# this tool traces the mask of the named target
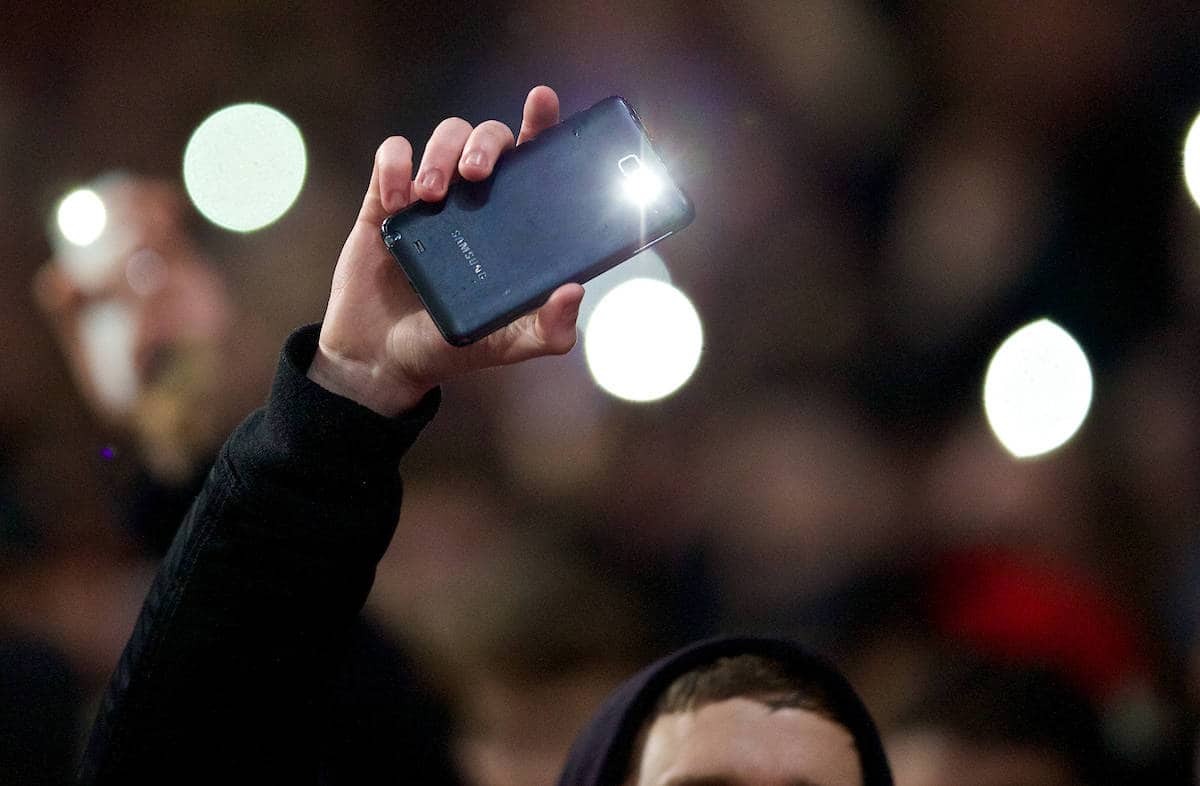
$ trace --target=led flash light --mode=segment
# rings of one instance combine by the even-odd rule
[[[618,162],[618,167],[623,176],[623,189],[626,197],[635,203],[643,206],[655,199],[662,189],[662,181],[642,163],[637,155],[631,154],[621,158]]]

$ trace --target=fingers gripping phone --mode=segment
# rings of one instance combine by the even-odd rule
[[[470,344],[541,305],[558,286],[568,282],[583,283],[688,225],[695,215],[690,200],[671,180],[637,114],[623,98],[611,96],[500,156],[490,177],[480,182],[461,181],[452,185],[442,203],[418,202],[385,220],[382,229],[384,241],[447,341],[454,345]]]

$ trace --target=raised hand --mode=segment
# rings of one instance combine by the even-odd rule
[[[468,347],[454,347],[445,341],[382,242],[380,227],[385,218],[416,200],[441,201],[455,174],[473,182],[489,177],[499,156],[515,144],[522,144],[559,121],[559,101],[553,90],[544,86],[534,88],[526,99],[519,137],[498,121],[488,121],[474,127],[458,117],[442,121],[431,136],[415,179],[412,175],[412,147],[402,136],[388,138],[376,152],[371,182],[358,217],[338,259],[317,353],[307,375],[327,389],[356,401],[385,416],[393,416],[415,405],[425,393],[446,379],[475,370],[569,351],[576,341],[576,320],[583,293],[581,285],[567,284],[556,290],[542,307]]]

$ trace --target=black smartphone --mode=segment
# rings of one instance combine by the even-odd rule
[[[382,227],[383,239],[447,341],[454,345],[468,345],[541,305],[558,286],[568,282],[582,283],[690,224],[695,214],[691,202],[672,180],[637,114],[622,97],[610,97],[568,118],[501,156],[489,178],[480,182],[457,181],[442,202],[418,202],[385,220]]]

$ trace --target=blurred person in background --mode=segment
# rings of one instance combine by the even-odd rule
[[[655,557],[655,571],[645,571],[646,552],[632,565],[627,553],[613,553],[593,537],[601,523],[593,520],[584,506],[557,506],[541,497],[513,506],[488,479],[457,477],[447,469],[433,477],[408,474],[399,527],[377,569],[368,608],[390,624],[409,632],[416,657],[454,703],[454,750],[466,780],[476,786],[552,784],[572,741],[604,697],[624,678],[666,651],[709,633],[696,628],[693,617],[712,606],[711,591],[694,571]],[[611,537],[639,549],[637,534],[660,523],[666,511],[659,509],[656,522],[624,521],[602,514]]]
[[[255,321],[238,313],[222,271],[202,253],[189,226],[185,200],[178,186],[166,181],[110,172],[90,184],[103,206],[105,226],[98,238],[81,248],[59,237],[55,256],[36,273],[34,294],[51,327],[83,398],[101,421],[130,441],[138,458],[139,476],[134,483],[126,519],[138,539],[156,553],[164,551],[227,431],[266,389],[265,371],[253,359],[263,336]]]
[[[415,658],[452,703],[452,748],[466,782],[478,786],[552,784],[572,741],[598,703],[620,680],[667,649],[654,598],[634,590],[614,562],[569,534],[576,523],[568,510],[541,517],[513,510],[486,479],[456,477],[449,470],[430,476],[406,476],[404,503],[397,531],[378,566],[367,608],[387,624],[408,632]]]
[[[1035,548],[977,546],[935,550],[911,570],[905,594],[909,596],[858,638],[858,655],[847,660],[853,680],[872,698],[872,707],[885,732],[898,783],[919,786],[944,783],[985,784],[1115,784],[1183,782],[1186,737],[1177,714],[1163,699],[1169,681],[1156,671],[1143,623],[1101,577],[1074,561],[1051,557]],[[875,596],[891,591],[876,585]]]
[[[744,625],[759,630],[790,630],[798,612],[819,596],[883,562],[893,562],[907,532],[894,524],[900,496],[899,461],[888,453],[872,424],[863,414],[834,403],[834,398],[813,393],[803,398],[765,389],[743,396],[737,411],[711,415],[698,433],[694,462],[701,468],[700,476],[712,479],[696,492],[694,504],[704,507],[711,525],[712,556],[722,581],[720,603],[725,626]]]
[[[211,466],[223,437],[266,388],[265,370],[257,362],[262,333],[254,318],[237,309],[223,270],[204,255],[191,230],[182,192],[170,182],[113,172],[90,184],[104,206],[106,221],[100,237],[84,247],[58,242],[57,254],[36,274],[35,293],[86,402],[108,427],[129,440],[138,458],[138,473],[126,495],[124,522],[140,545],[156,557],[165,554],[182,517]],[[381,748],[396,762],[416,758],[415,776],[427,783],[457,783],[449,758],[446,711],[423,684],[392,632],[363,617],[347,632],[351,645],[333,681],[329,710],[319,721],[327,727],[324,779],[348,783],[365,776],[363,750]]]
[[[645,602],[630,591],[620,577],[576,545],[537,535],[518,537],[472,574],[471,581],[447,601],[439,617],[443,623],[436,651],[440,653],[456,711],[455,750],[466,778],[476,786],[533,786],[553,783],[573,741],[603,699],[617,684],[665,649]]]
[[[897,786],[1094,786],[1124,782],[1115,778],[1096,713],[1085,698],[1055,674],[1041,669],[974,660],[956,663],[948,659],[925,695],[916,696],[886,737]]]

